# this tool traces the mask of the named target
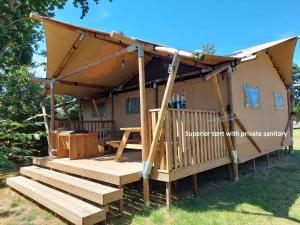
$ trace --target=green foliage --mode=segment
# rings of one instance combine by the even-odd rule
[[[79,114],[80,108],[78,103],[75,103],[75,99],[73,97],[69,96],[61,95],[57,95],[59,96],[55,96],[55,99],[56,105],[62,106],[56,109],[56,119],[61,120],[69,119],[74,120],[78,120],[79,118]],[[70,104],[64,104],[67,103],[70,102]]]
[[[41,112],[39,104],[41,97],[42,87],[38,84],[30,81],[29,78],[33,76],[29,71],[29,68],[26,66],[15,66],[5,74],[1,74],[0,81],[0,118],[11,119],[11,120],[20,121],[24,120],[29,117],[33,116]]]
[[[31,157],[33,155],[38,152],[35,147],[38,147],[38,143],[41,139],[41,137],[46,137],[46,133],[39,130],[43,123],[36,120],[42,115],[38,115],[23,121],[22,123],[6,119],[0,119],[0,167],[12,167],[14,162],[21,162],[28,161]]]
[[[39,138],[45,136],[40,118],[34,117],[28,120],[26,119],[35,115],[41,112],[40,105],[42,88],[40,84],[37,84],[30,81],[30,77],[33,77],[35,69],[38,65],[32,62],[33,54],[45,54],[39,51],[38,46],[43,36],[43,30],[42,23],[29,18],[30,12],[35,12],[43,16],[53,17],[55,9],[62,9],[68,0],[46,0],[42,1],[34,0],[19,1],[15,0],[2,0],[0,6],[0,167],[10,167],[15,166],[14,162],[27,160],[33,155],[37,153],[35,149],[42,149],[45,144],[45,138]],[[74,7],[80,7],[82,12],[81,19],[89,12],[89,0],[72,0]],[[66,108],[62,114],[57,115],[61,117],[75,117],[75,113],[78,112],[78,105]],[[60,104],[64,99],[58,98],[57,103]],[[49,98],[46,102],[49,110]],[[97,4],[100,0],[92,0]]]
[[[300,84],[300,66],[296,64],[294,64],[292,70],[293,84]],[[300,87],[296,88],[295,89],[295,104],[298,105],[300,104]]]
[[[204,43],[202,46],[202,51],[203,53],[212,55],[215,54],[215,45],[211,43]]]
[[[299,104],[294,106],[294,110],[296,113],[296,115],[295,116],[297,121],[300,121],[300,105]]]

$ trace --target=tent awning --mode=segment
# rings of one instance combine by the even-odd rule
[[[294,37],[287,38],[271,42],[266,43],[245,49],[235,52],[229,56],[241,58],[247,57],[254,54],[258,52],[265,51],[268,55],[274,66],[278,72],[281,77],[283,81],[286,85],[292,85],[292,68],[294,52],[298,37],[294,35]]]
[[[88,68],[74,73],[73,72],[100,59],[117,52],[129,46],[131,41],[143,44],[145,51],[145,65],[149,62],[153,56],[171,58],[175,49],[169,47],[124,36],[118,33],[110,33],[86,28],[54,20],[49,18],[34,15],[31,17],[42,21],[44,25],[46,39],[47,53],[47,79],[54,78],[71,83],[93,84],[102,85],[111,88],[117,87],[132,77],[133,75],[138,73],[138,68],[137,55],[136,50],[130,53],[117,56]],[[236,57],[200,54],[196,52],[191,52],[180,50],[182,63],[199,67],[206,67],[236,60]],[[107,90],[72,85],[58,84],[55,85],[55,93],[71,95],[77,98],[84,98],[107,91]],[[65,76],[71,73],[71,76]],[[122,40],[117,39],[122,37]]]
[[[134,77],[138,72],[137,51],[132,51],[126,54],[120,54],[110,58],[100,63],[93,63],[98,60],[119,52],[131,45],[133,43],[143,44],[145,52],[145,66],[154,57],[172,58],[176,49],[162,45],[126,36],[122,34],[115,32],[110,33],[86,28],[62,22],[52,19],[34,14],[32,14],[32,18],[37,19],[43,22],[45,31],[47,51],[47,79],[55,78],[66,83],[57,83],[55,86],[55,93],[70,95],[80,99],[108,92],[108,90],[118,87]],[[212,67],[224,63],[233,62],[238,62],[243,58],[247,57],[260,51],[266,51],[283,80],[286,85],[292,84],[292,77],[291,73],[293,54],[298,37],[292,37],[260,45],[239,51],[227,56],[210,55],[180,50],[181,63],[191,66],[203,68]],[[91,85],[99,85],[107,88],[99,88],[91,87]],[[92,66],[85,68],[86,64]]]

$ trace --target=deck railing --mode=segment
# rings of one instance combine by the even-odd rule
[[[115,122],[112,120],[92,121],[93,120],[88,121],[82,120],[55,120],[55,127],[56,129],[60,128],[74,130],[86,130],[89,132],[94,133],[98,133],[99,135],[99,139],[108,139],[114,137],[115,137]]]
[[[164,127],[162,133],[158,146],[158,153],[154,164],[154,168],[169,171],[176,169],[204,163],[213,160],[225,157],[228,157],[228,153],[226,145],[226,141],[224,136],[217,136],[215,135],[222,131],[222,126],[219,114],[214,111],[205,111],[182,109],[168,109],[164,123]],[[151,135],[152,135],[157,121],[159,109],[150,110],[150,119]],[[190,132],[198,132],[199,135],[189,136]],[[211,134],[214,132],[215,136]]]

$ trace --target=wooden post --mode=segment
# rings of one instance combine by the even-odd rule
[[[233,112],[233,102],[232,85],[232,75],[233,75],[232,71],[232,67],[230,66],[228,66],[227,73],[227,79],[228,99],[228,103],[229,127],[230,131],[235,131],[235,124],[233,122],[234,117]],[[233,135],[231,138],[232,140],[233,148],[236,149],[236,139]]]
[[[50,133],[51,139],[50,137],[51,145],[51,154],[49,155],[52,155],[52,151],[54,143],[54,141],[52,133],[54,132],[55,128],[55,103],[54,86],[54,79],[53,79],[51,80],[50,81],[50,112],[51,118],[50,129]]]
[[[49,127],[48,117],[45,106],[43,102],[41,102],[41,105],[43,116],[45,128],[47,135],[48,151],[48,155],[51,156],[52,156],[51,145],[51,135],[50,135],[51,133]]]
[[[227,79],[228,101],[228,105],[229,125],[229,129],[230,131],[234,131],[236,130],[235,125],[233,122],[234,115],[233,114],[233,103],[232,86],[232,74],[233,76],[232,68],[233,67],[229,66],[227,68]],[[236,149],[236,138],[233,136],[231,136],[231,138],[232,144],[234,149]],[[232,169],[230,165],[229,166],[229,172],[230,180],[234,179],[233,178]]]
[[[267,162],[268,167],[270,163],[269,153],[266,154]]]
[[[231,135],[227,135],[229,132],[229,127],[227,121],[227,117],[225,111],[223,102],[219,86],[218,81],[217,75],[216,75],[211,78],[212,82],[213,90],[216,96],[217,100],[218,109],[221,116],[223,129],[224,130],[227,146],[229,153],[230,156],[233,164],[233,168],[234,176],[235,181],[238,181],[238,168],[237,153],[235,149],[233,147],[232,140],[230,136]]]
[[[255,174],[256,170],[256,161],[254,157],[253,162],[253,171]]]
[[[195,198],[198,194],[198,190],[197,179],[197,174],[193,174],[195,175],[192,175],[192,182],[193,194]]]
[[[123,215],[123,207],[124,203],[123,198],[119,200],[119,211],[120,215]],[[120,189],[123,189],[123,186],[122,185],[118,185],[119,190]]]
[[[94,98],[92,101],[92,102],[97,115],[98,119],[101,120],[101,116],[98,108],[96,102]]]
[[[149,155],[143,171],[143,177],[146,178],[150,175],[152,167],[153,162],[155,158],[157,149],[158,142],[160,138],[161,132],[163,127],[163,123],[167,112],[167,105],[171,95],[174,83],[179,65],[180,59],[178,55],[178,51],[176,52],[175,52],[171,66],[169,68],[169,76],[164,94],[162,102],[160,112],[159,110],[158,118],[153,134],[153,139],[151,143]]]
[[[81,120],[82,122],[83,118],[82,108],[82,104],[80,101],[79,103],[79,120]]]
[[[166,204],[167,208],[169,208],[171,204],[171,182],[166,182]]]
[[[146,92],[145,83],[145,72],[144,51],[144,47],[141,43],[139,46],[138,44],[138,57],[139,79],[139,84],[140,106],[140,110],[141,128],[141,132],[142,154],[142,158],[143,168],[148,157],[149,145],[148,139],[147,112]],[[143,180],[143,186],[144,200],[146,207],[150,206],[150,195],[149,184],[149,180],[148,178]]]
[[[294,143],[293,138],[293,113],[294,97],[294,92],[291,86],[289,93],[289,103],[290,101],[289,108],[290,109],[289,112],[290,114],[289,115],[291,119],[290,122],[290,131],[291,139],[291,143],[289,147],[289,153],[293,153],[293,141]]]

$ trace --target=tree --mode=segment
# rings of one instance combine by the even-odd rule
[[[293,85],[300,84],[300,66],[296,64],[293,64],[292,72],[293,84]],[[294,93],[295,91],[295,104],[298,105],[300,104],[300,87],[296,87],[298,88],[295,88]]]
[[[42,121],[40,117],[34,117],[41,112],[40,105],[42,87],[38,84],[31,82],[30,77],[34,76],[34,68],[37,66],[32,61],[33,54],[40,54],[38,44],[42,39],[43,32],[42,25],[39,21],[35,21],[29,18],[30,12],[36,12],[42,16],[53,17],[55,8],[62,9],[68,0],[2,0],[0,6],[0,167],[6,165],[11,161],[21,156],[26,158],[35,153],[34,149],[41,149],[44,140],[38,142],[42,128],[40,121]],[[80,7],[82,12],[81,19],[85,16],[89,9],[89,0],[72,0],[74,7]],[[33,120],[27,121],[28,117],[33,117]],[[92,0],[97,4],[100,0]]]
[[[54,11],[56,8],[61,9],[65,6],[67,0],[46,0],[42,1],[32,0],[23,1],[11,0],[3,0],[0,5],[0,10],[1,14],[0,19],[0,25],[1,29],[0,36],[0,68],[2,69],[9,64],[18,65],[30,64],[34,50],[38,50],[38,46],[37,43],[41,40],[42,34],[41,23],[30,19],[29,14],[34,11],[43,16],[52,17],[54,16]],[[83,18],[89,10],[88,0],[73,0],[74,7],[80,7],[82,10],[81,18]],[[100,0],[94,0],[97,4]]]
[[[202,46],[202,51],[203,53],[212,55],[215,54],[215,45],[211,43],[204,43]]]

